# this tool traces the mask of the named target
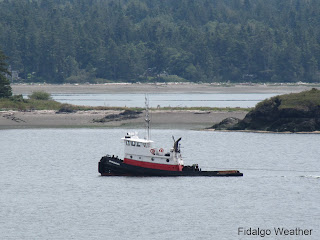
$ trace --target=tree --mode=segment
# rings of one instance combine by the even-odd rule
[[[6,61],[7,58],[1,50],[0,51],[0,98],[7,98],[11,96],[12,96],[12,90],[11,88],[9,79],[7,79],[6,74],[10,75],[10,71],[9,73],[8,68]]]

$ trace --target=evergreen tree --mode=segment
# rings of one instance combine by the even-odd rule
[[[107,0],[52,0],[0,1],[0,47],[10,58],[8,62],[14,70],[18,70],[22,81],[42,81],[54,83],[62,83],[71,79],[91,82],[100,81],[157,81],[160,74],[172,75],[192,82],[239,81],[280,82],[320,82],[320,7],[319,0],[302,1],[298,0],[205,0],[201,1],[187,0]],[[32,74],[32,79],[27,79]]]
[[[6,62],[7,57],[5,56],[1,50],[0,51],[0,98],[7,98],[11,96],[12,96],[12,90],[10,85],[10,81],[7,79],[6,74],[9,74],[10,76]]]

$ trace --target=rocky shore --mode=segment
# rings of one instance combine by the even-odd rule
[[[212,126],[213,129],[220,130],[249,130],[256,131],[279,132],[313,132],[320,131],[320,90],[313,88],[312,90],[299,93],[295,93],[277,96],[260,102],[255,108],[246,115],[244,119],[230,118],[225,119],[221,122]]]

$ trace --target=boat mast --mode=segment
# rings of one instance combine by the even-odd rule
[[[146,127],[147,135],[147,140],[150,140],[150,123],[149,108],[149,100],[147,96],[147,93],[145,96],[145,109],[146,107],[145,111],[146,115],[145,116]]]

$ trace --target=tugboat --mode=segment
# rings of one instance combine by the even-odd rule
[[[216,177],[243,176],[243,174],[237,170],[217,171],[202,171],[196,163],[190,166],[185,166],[182,158],[180,146],[181,137],[175,141],[173,147],[167,151],[162,148],[157,148],[153,146],[153,142],[150,138],[150,123],[148,103],[148,99],[146,97],[146,115],[145,119],[147,132],[147,136],[144,138],[139,138],[138,133],[127,133],[122,139],[124,143],[124,159],[120,159],[116,156],[107,155],[102,157],[98,165],[98,171],[103,176],[212,176]]]

